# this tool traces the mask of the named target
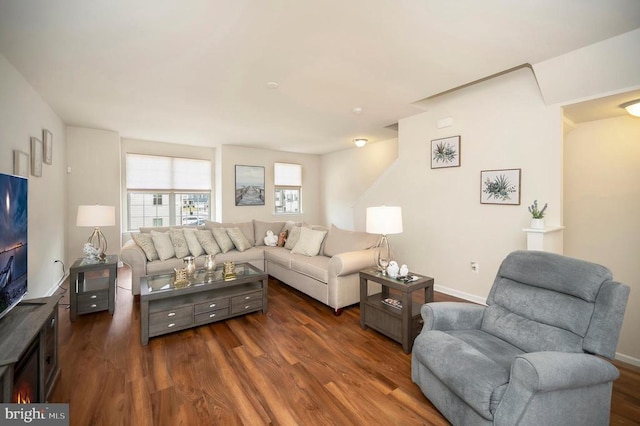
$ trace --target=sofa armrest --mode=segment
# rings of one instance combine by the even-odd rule
[[[359,272],[364,269],[368,269],[376,266],[376,250],[372,249],[363,250],[347,252],[335,255],[329,260],[329,276],[344,276]]]
[[[125,242],[120,251],[120,259],[130,267],[132,275],[132,294],[136,295],[140,293],[140,277],[147,275],[147,259],[144,251],[132,240]]]
[[[486,307],[481,305],[476,305],[471,303],[457,302],[433,302],[422,305],[421,314],[424,321],[424,330],[439,330],[443,331],[452,330],[462,330],[479,329],[481,325]]]
[[[549,352],[536,352],[516,356],[512,364],[509,384],[501,401],[494,415],[494,424],[499,425],[528,424],[548,424],[560,422],[564,424],[608,424],[612,381],[619,377],[619,372],[612,364],[594,355],[579,353]],[[556,403],[541,404],[542,399],[547,402],[551,399]],[[547,407],[543,412],[540,407]]]

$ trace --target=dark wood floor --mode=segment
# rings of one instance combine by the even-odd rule
[[[140,344],[140,324],[138,300],[131,296],[129,270],[120,268],[116,311],[113,317],[106,312],[80,316],[74,324],[70,323],[68,310],[61,306],[59,360],[61,374],[49,401],[70,403],[70,425],[218,425],[237,424],[326,425],[386,424],[409,425],[447,425],[446,421],[422,394],[410,377],[410,355],[403,353],[401,346],[370,329],[362,330],[359,324],[359,307],[347,308],[341,317],[334,317],[329,308],[274,280],[270,280],[268,314],[257,313],[215,324],[152,339],[147,347]],[[615,382],[612,406],[612,425],[639,424],[636,419],[640,419],[640,369],[616,362],[623,375]],[[453,300],[448,296],[436,294],[436,300]],[[67,293],[60,303],[69,303]]]

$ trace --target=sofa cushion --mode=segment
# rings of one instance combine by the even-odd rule
[[[215,255],[221,252],[221,250],[214,238],[212,232],[207,229],[205,230],[196,230],[195,234],[198,241],[207,254],[211,255]]]
[[[282,230],[285,224],[284,220],[283,222],[266,222],[254,220],[254,232],[255,246],[264,246],[264,239],[266,235],[269,230],[273,232],[273,235],[278,236]]]
[[[270,247],[265,250],[265,260],[279,265],[290,270],[291,266],[291,260],[295,255],[292,254],[291,251],[283,247]]]
[[[161,232],[151,231],[151,236],[153,241],[160,260],[166,260],[175,257],[175,251],[168,232]]]
[[[163,261],[159,260],[154,261],[147,264],[147,275],[165,274],[169,274],[174,272],[174,268],[184,268],[185,265],[183,259],[179,259],[175,257],[173,257]]]
[[[225,228],[221,227],[214,227],[211,231],[222,253],[225,253],[231,250],[235,247]]]
[[[292,253],[291,262],[291,270],[308,276],[324,283],[328,283],[328,266],[330,258],[323,256],[316,256],[310,257],[303,255]]]
[[[134,241],[144,252],[148,261],[151,261],[159,259],[158,253],[155,247],[150,233],[132,233],[131,236]]]
[[[190,252],[192,256],[197,257],[203,254],[204,250],[198,240],[196,236],[196,229],[184,228],[183,230],[185,239],[187,243]]]
[[[239,252],[243,252],[247,250],[253,246],[250,243],[239,228],[235,227],[230,228],[226,228],[226,231],[234,246]]]
[[[375,247],[378,245],[380,239],[380,235],[363,232],[352,231],[341,229],[332,224],[325,239],[324,248],[324,255],[329,257],[346,252],[363,250]]]
[[[315,230],[301,227],[300,236],[296,244],[292,249],[292,253],[297,254],[301,254],[307,256],[317,256],[319,253],[326,234],[326,231]]]
[[[252,247],[242,252],[234,249],[228,252],[219,254],[216,256],[216,260],[217,264],[227,261],[232,261],[237,263],[244,262],[260,261],[264,262],[264,247]]]
[[[420,362],[426,366],[442,382],[447,384],[450,390],[472,407],[481,416],[491,422],[494,413],[503,396],[509,381],[510,373],[510,364],[507,360],[521,354],[520,350],[486,333],[476,330],[456,335],[449,332],[431,330],[424,331],[415,339],[413,352]],[[450,357],[452,353],[456,354],[456,368],[451,368]]]
[[[188,245],[182,229],[170,229],[168,232],[177,258],[183,258],[190,255],[190,253]]]

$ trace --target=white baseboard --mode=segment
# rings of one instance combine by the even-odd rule
[[[616,352],[615,359],[619,361],[639,367],[640,367],[640,359]]]
[[[475,303],[483,305],[486,305],[486,299],[479,296],[446,287],[441,286],[436,284],[433,289],[438,292],[442,293],[459,298]]]
[[[54,286],[52,286],[46,294],[45,297],[49,297],[55,294],[55,293],[65,280],[69,277],[69,273],[67,271]]]
[[[471,294],[454,289],[449,288],[437,285],[433,286],[435,291],[469,301],[475,303],[479,304],[486,305],[486,299],[476,295]],[[636,366],[640,367],[640,359],[636,358],[620,353],[616,352],[615,359],[622,362]]]

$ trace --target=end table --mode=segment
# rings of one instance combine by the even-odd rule
[[[104,261],[83,258],[77,259],[70,269],[70,318],[72,322],[77,319],[77,315],[107,310],[113,315],[115,307],[116,286],[118,255],[108,255]]]
[[[405,354],[410,352],[415,338],[420,331],[422,323],[420,312],[421,305],[412,303],[412,295],[414,291],[424,289],[424,303],[433,301],[433,294],[434,278],[413,273],[408,275],[418,276],[417,280],[407,283],[400,280],[391,278],[372,268],[371,270],[364,270],[359,273],[360,281],[360,324],[364,330],[368,326],[402,344]],[[389,289],[400,290],[402,297],[399,305],[392,306],[384,302],[390,296]],[[368,281],[376,282],[382,286],[382,292],[368,295]]]

